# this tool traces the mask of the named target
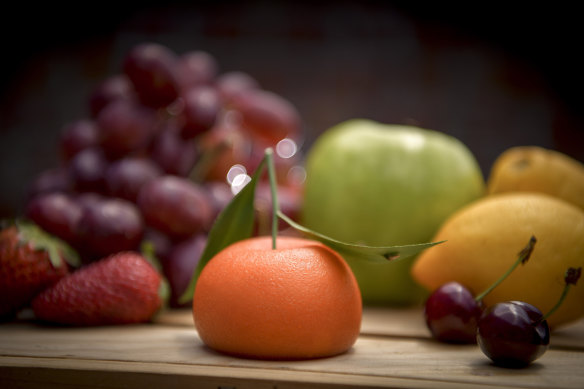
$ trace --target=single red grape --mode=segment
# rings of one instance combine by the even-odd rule
[[[203,51],[190,51],[181,55],[178,59],[176,67],[176,76],[178,85],[181,90],[187,90],[194,86],[203,85],[210,85],[214,82],[217,75],[219,66],[214,56],[207,52]]]
[[[176,54],[169,48],[161,44],[153,43],[148,42],[136,45],[127,53],[122,65],[124,74],[129,78],[133,85],[140,100],[144,105],[155,108],[158,108],[166,106],[173,102],[178,96],[178,88],[176,76],[176,70],[178,58]]]
[[[79,223],[81,219],[83,210],[71,195],[59,192],[52,192],[39,195],[33,198],[27,205],[25,211],[26,217],[34,222],[47,232],[60,238],[73,246],[77,244]]]
[[[149,181],[163,174],[163,171],[152,161],[148,159],[135,157],[126,157],[111,163],[105,172],[104,180],[107,194],[111,196],[121,198],[135,203],[139,192],[142,186]]]
[[[217,121],[222,105],[219,95],[213,87],[207,86],[197,86],[189,89],[181,95],[183,106],[180,116],[182,120],[181,134],[183,138],[190,139],[212,128]]]
[[[79,152],[87,148],[98,146],[100,142],[100,137],[99,128],[93,119],[81,119],[68,124],[63,127],[60,139],[60,148],[62,157],[65,161],[69,160]]]
[[[123,74],[117,74],[107,78],[96,87],[89,98],[89,107],[91,116],[95,118],[103,108],[113,101],[118,99],[131,100],[136,100],[137,98],[133,85],[127,76]]]
[[[164,175],[151,180],[142,187],[138,196],[137,203],[143,215],[147,225],[162,232],[175,241],[186,239],[207,229],[210,225],[212,216],[212,207],[203,187],[185,178],[169,175]]]
[[[96,119],[101,135],[101,146],[109,158],[120,158],[133,152],[140,151],[146,148],[154,135],[157,123],[157,117],[155,111],[127,100],[115,100],[102,109]]]
[[[137,207],[129,201],[117,198],[95,197],[91,201],[87,201],[83,207],[83,213],[79,223],[80,235],[82,240],[84,259],[90,261],[121,251],[138,249],[144,233],[144,224],[143,219]]]
[[[179,299],[186,289],[191,280],[192,276],[207,242],[206,235],[202,234],[198,234],[175,245],[170,251],[163,262],[163,271],[170,285],[171,290],[171,294],[169,302],[171,307],[185,307],[192,304],[192,299],[184,303],[179,303]]]
[[[103,193],[105,189],[104,186],[104,175],[109,163],[102,149],[97,147],[91,147],[81,151],[74,156],[69,163],[69,172],[74,189],[80,192],[92,192]]]

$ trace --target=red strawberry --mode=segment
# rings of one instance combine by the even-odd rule
[[[31,222],[17,221],[4,227],[0,232],[0,296],[0,317],[8,318],[29,304],[36,295],[69,273],[68,263],[75,266],[79,263],[76,253],[65,243],[49,234]]]
[[[138,252],[126,251],[111,255],[88,265],[69,275],[41,293],[33,300],[32,305],[36,317],[44,321],[68,325],[87,326],[126,324],[148,322],[163,305],[164,297],[158,292],[164,289],[165,282],[158,271]]]

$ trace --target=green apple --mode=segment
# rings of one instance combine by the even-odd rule
[[[464,144],[454,137],[436,131],[410,126],[385,124],[365,119],[353,119],[337,125],[324,132],[314,143],[307,153],[305,190],[300,218],[303,225],[315,231],[346,242],[380,246],[402,245],[429,242],[445,219],[462,206],[485,195],[485,180],[475,157]],[[409,272],[414,258],[403,259],[383,264],[379,264],[345,256],[360,285],[364,303],[370,305],[402,306],[420,303],[426,296],[425,290],[413,280]]]

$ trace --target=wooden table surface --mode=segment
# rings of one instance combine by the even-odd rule
[[[459,346],[439,344],[431,339],[423,322],[421,309],[396,310],[365,308],[361,336],[349,352],[335,357],[304,361],[263,361],[235,358],[219,354],[205,347],[197,336],[190,310],[173,310],[160,315],[152,324],[91,328],[69,328],[45,326],[26,320],[0,325],[0,388],[169,388],[288,388],[307,387],[330,388],[344,387],[437,388],[584,388],[584,320],[558,330],[552,334],[550,349],[530,367],[523,369],[506,369],[493,366],[476,346]]]

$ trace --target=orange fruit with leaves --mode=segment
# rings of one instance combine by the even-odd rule
[[[272,249],[272,237],[265,236],[241,240],[225,248],[212,258],[203,269],[197,281],[193,298],[193,313],[195,325],[200,337],[207,346],[215,350],[232,355],[263,359],[307,359],[331,356],[345,352],[353,346],[360,332],[362,312],[361,294],[355,278],[350,268],[338,253],[322,243],[302,238],[280,236],[276,240],[276,248]]]

